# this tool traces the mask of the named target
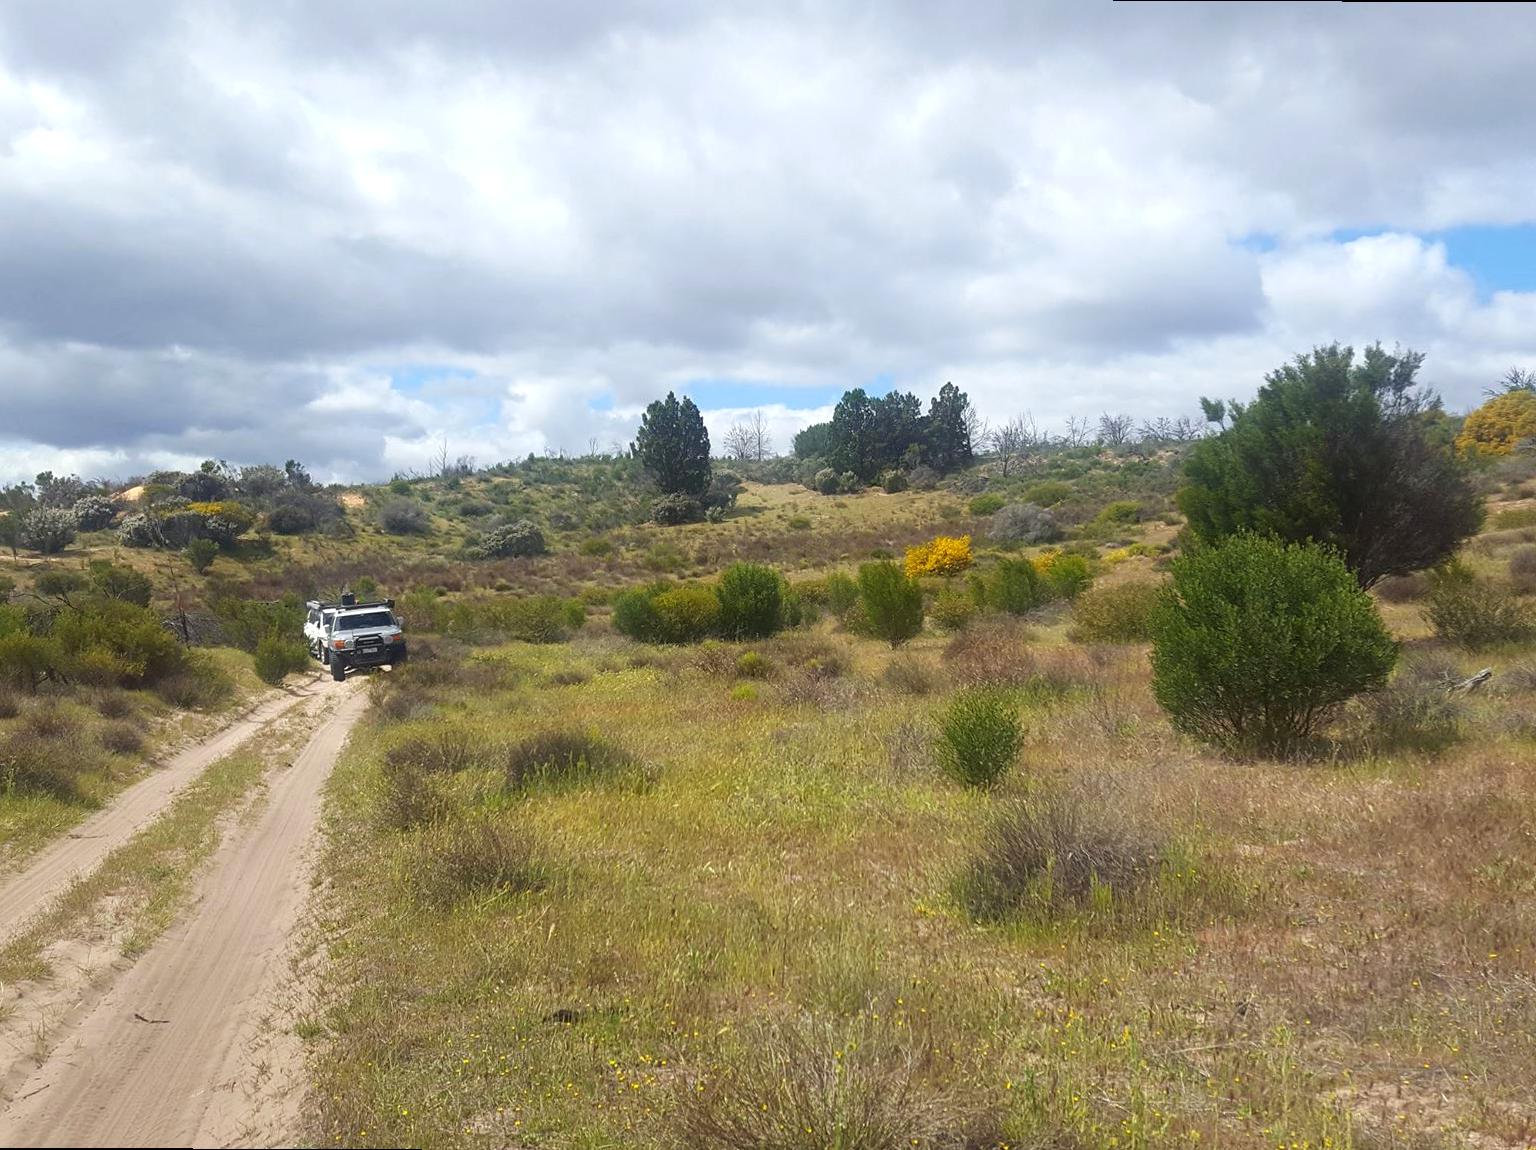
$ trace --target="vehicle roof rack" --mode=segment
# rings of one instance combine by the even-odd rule
[[[313,609],[346,609],[346,610],[382,607],[392,609],[395,605],[395,600],[391,598],[361,601],[349,596],[345,596],[339,600],[326,600],[318,599],[306,601],[306,608]]]

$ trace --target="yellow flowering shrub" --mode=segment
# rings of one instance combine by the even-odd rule
[[[1508,455],[1521,440],[1536,437],[1536,392],[1517,390],[1494,397],[1466,417],[1462,430],[1455,439],[1456,449],[1463,454]]]
[[[949,576],[960,574],[972,565],[971,537],[966,535],[958,537],[937,536],[928,543],[908,548],[905,557],[905,573],[910,579],[926,575]]]

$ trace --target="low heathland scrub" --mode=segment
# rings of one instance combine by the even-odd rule
[[[770,567],[751,563],[736,563],[727,568],[721,575],[716,592],[719,604],[719,630],[723,637],[734,640],[762,639],[774,634],[785,625],[786,584],[779,572]]]
[[[301,640],[272,633],[262,639],[257,645],[254,655],[254,668],[257,675],[262,681],[270,685],[277,685],[290,673],[306,669],[310,662],[309,654]]]
[[[1410,751],[1432,754],[1443,751],[1462,739],[1465,732],[1465,706],[1460,698],[1449,693],[1444,683],[1419,681],[1401,674],[1389,687],[1365,696],[1358,703],[1356,721],[1346,735],[1346,742],[1361,753],[1376,754]]]
[[[1153,617],[1153,691],[1176,729],[1235,753],[1283,754],[1301,749],[1348,699],[1383,686],[1397,658],[1397,647],[1385,629],[1375,605],[1336,553],[1312,544],[1289,544],[1264,536],[1242,534],[1174,561],[1172,582]]]
[[[1086,911],[1105,912],[1155,879],[1166,847],[1156,838],[1117,819],[1106,810],[1096,809],[1073,792],[1043,791],[1013,805],[996,820],[957,888],[964,908],[976,919],[997,921],[1017,917],[1046,921]]]
[[[1138,582],[1089,589],[1080,595],[1073,604],[1073,639],[1081,642],[1138,643],[1150,641],[1152,616],[1162,594],[1158,583]]]
[[[461,817],[438,820],[420,831],[410,855],[406,880],[414,899],[429,906],[446,908],[472,897],[478,899],[498,893],[536,889],[544,883],[543,873],[536,864],[524,830],[494,817]]]
[[[637,760],[628,751],[588,731],[565,729],[539,732],[506,749],[500,758],[506,787],[514,790],[542,784],[576,783],[610,776],[637,765]]]
[[[711,1060],[720,1067],[706,1074],[682,1076],[677,1085],[676,1135],[680,1146],[693,1150],[966,1150],[1000,1144],[997,1120],[988,1108],[943,1086],[935,1056],[937,1047],[907,1027],[898,1027],[865,1013],[846,1023],[804,1014],[781,1021],[751,1026]]]
[[[935,748],[935,757],[946,774],[967,786],[988,787],[996,785],[1011,768],[1018,755],[1023,735],[1016,708],[1007,696],[996,690],[983,688],[963,690],[951,701],[940,726]]]
[[[1517,549],[1511,554],[1508,565],[1511,586],[1518,594],[1529,595],[1536,594],[1536,546],[1525,546]]]
[[[992,542],[1002,545],[1028,545],[1054,542],[1062,538],[1062,531],[1054,515],[1043,507],[1033,503],[1007,505],[993,514],[989,526],[988,535]]]
[[[612,611],[613,625],[621,634],[641,642],[661,644],[683,644],[699,642],[718,631],[721,617],[720,602],[713,588],[702,586],[680,586],[660,581],[648,587],[624,592],[615,598]]]
[[[1454,561],[1431,574],[1426,616],[1439,637],[1469,650],[1479,650],[1503,644],[1529,641],[1536,633],[1536,608],[1507,589],[1477,577],[1468,567],[1458,561]]]

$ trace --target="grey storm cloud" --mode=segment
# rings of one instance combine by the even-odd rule
[[[1312,341],[1379,338],[1427,347],[1455,399],[1470,400],[1495,366],[1536,356],[1528,297],[1485,299],[1417,233],[1462,224],[1532,222],[1536,156],[1523,146],[1536,95],[1527,81],[1536,25],[1500,5],[1160,5],[866,2],[502,4],[493,0],[280,2],[10,0],[0,11],[0,476],[14,478],[50,451],[85,460],[305,457],[326,474],[372,476],[421,464],[442,438],[489,458],[626,438],[645,399],[698,378],[780,386],[779,425],[820,410],[826,390],[882,378],[927,393],[952,377],[994,418],[1029,408],[1046,420],[1117,406],[1150,415],[1187,412],[1201,390],[1233,395]],[[391,376],[416,364],[472,375],[469,388],[407,390]],[[1334,239],[1352,227],[1405,233],[1380,244]]]

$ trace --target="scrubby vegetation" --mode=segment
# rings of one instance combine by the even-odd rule
[[[1532,801],[1523,765],[1533,744],[1528,514],[1536,478],[1523,452],[1455,455],[1456,422],[1414,394],[1412,356],[1350,362],[1326,348],[1271,380],[1287,410],[1224,403],[1203,446],[1187,425],[1105,415],[1101,437],[990,436],[969,446],[936,434],[965,408],[846,396],[841,426],[809,429],[777,460],[735,435],[730,473],[709,458],[684,399],[655,412],[667,451],[462,466],[369,489],[321,489],[275,466],[147,477],[136,495],[52,479],[47,498],[77,517],[77,537],[51,559],[26,552],[7,567],[0,630],[0,835],[108,797],[156,749],[156,723],[218,676],[278,678],[307,662],[291,645],[304,598],[344,587],[394,597],[412,638],[412,662],[370,682],[374,706],[334,775],[314,954],[324,959],[321,991],[307,1020],[315,1143],[629,1147],[1077,1147],[1521,1145],[1533,1136]],[[1365,530],[1435,505],[1424,493],[1362,511],[1334,484],[1347,451],[1486,501],[1489,527],[1458,546],[1473,517],[1381,552]],[[1267,526],[1245,511],[1215,531],[1190,486],[1238,508],[1257,459],[1318,481]],[[215,539],[212,504],[247,508],[250,526]],[[85,526],[78,504],[108,499],[118,535]],[[1337,551],[1286,539],[1316,511]],[[541,547],[485,548],[510,526]],[[399,533],[382,514],[395,500],[412,509]]]

